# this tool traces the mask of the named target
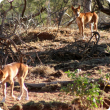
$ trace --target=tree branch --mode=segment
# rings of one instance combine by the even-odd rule
[[[110,9],[106,8],[104,8],[101,2],[99,1],[101,0],[96,0],[97,4],[99,8],[99,10],[108,15],[110,15]]]
[[[26,0],[24,0],[24,7],[22,11],[22,18],[24,15],[24,13],[26,9]]]
[[[37,16],[41,13],[47,9],[45,8],[43,6],[39,12],[29,16],[24,18],[21,18],[22,21],[26,21],[30,19],[31,19],[32,16],[32,18]]]

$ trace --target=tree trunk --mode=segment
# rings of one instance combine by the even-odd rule
[[[91,6],[92,0],[84,0],[84,12],[88,12],[91,11]]]
[[[101,2],[99,1],[101,0],[96,0],[99,10],[108,15],[110,15],[110,9],[108,8],[104,8]]]
[[[109,8],[110,10],[110,0],[108,0]]]
[[[91,10],[91,6],[92,0],[84,0],[84,12],[90,12]],[[86,25],[85,23],[85,27],[89,27],[88,22]]]
[[[47,12],[48,16],[47,21],[47,25],[49,25],[50,27],[51,23],[51,13],[50,4],[50,0],[48,0],[48,8]]]

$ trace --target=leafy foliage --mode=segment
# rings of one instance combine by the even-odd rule
[[[68,85],[67,87],[63,87],[62,90],[62,91],[66,91],[64,92],[69,93],[74,96],[78,96],[80,100],[82,106],[87,107],[98,107],[99,102],[101,104],[103,104],[103,99],[100,95],[101,89],[100,91],[99,85],[98,83],[93,81],[93,79],[90,80],[87,76],[79,76],[78,74],[78,70],[76,70],[73,72],[68,71],[66,72],[68,76],[69,77],[75,82],[72,84],[68,84]]]

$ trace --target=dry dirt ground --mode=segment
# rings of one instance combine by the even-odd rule
[[[60,28],[58,31],[57,28],[50,27],[50,28],[43,27],[42,29],[31,29],[26,33],[21,34],[21,38],[26,44],[30,46],[30,47],[26,46],[25,44],[21,44],[18,38],[14,37],[13,39],[16,43],[19,48],[25,53],[30,54],[34,60],[34,63],[29,63],[28,65],[32,67],[30,71],[30,72],[26,78],[25,83],[38,84],[51,82],[60,81],[70,81],[71,79],[67,77],[67,73],[63,73],[68,70],[73,71],[76,69],[81,69],[81,71],[79,74],[83,76],[85,74],[90,74],[89,78],[90,77],[96,79],[107,73],[110,73],[110,31],[105,31],[99,30],[100,38],[99,43],[98,41],[97,51],[91,54],[91,50],[93,46],[95,41],[95,36],[90,43],[90,46],[88,50],[84,49],[87,44],[91,36],[89,29],[85,29],[85,38],[83,41],[80,37],[78,33],[78,30],[75,30],[67,28]],[[12,106],[14,106],[14,110],[26,110],[72,110],[76,108],[76,110],[79,110],[78,105],[72,104],[72,102],[75,97],[72,96],[68,94],[61,92],[60,93],[61,85],[59,84],[53,84],[42,87],[40,89],[36,87],[33,88],[28,86],[27,87],[29,91],[29,99],[27,102],[25,99],[25,92],[24,94],[21,101],[17,101],[12,99],[10,96],[10,87],[7,87],[7,97],[6,102],[3,107],[1,103],[2,108],[6,109],[10,109],[12,110]],[[17,86],[15,86],[14,92],[15,96],[18,96],[20,92],[18,84]],[[110,98],[110,88],[108,87],[106,92],[104,93],[105,97]],[[36,50],[43,65],[41,66],[37,57],[36,56],[35,50]],[[1,101],[3,96],[2,93],[2,86],[0,89],[0,99]],[[106,107],[110,106],[108,101]],[[99,70],[101,70],[101,74],[99,74]],[[79,108],[81,109],[83,110],[83,108]],[[17,81],[16,78],[15,81]]]

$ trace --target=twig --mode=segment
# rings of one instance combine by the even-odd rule
[[[43,64],[40,59],[36,50],[32,47],[28,45],[23,41],[21,39],[18,35],[16,35],[19,39],[21,42],[22,43],[31,48],[36,52],[36,55],[41,65],[42,64]]]

